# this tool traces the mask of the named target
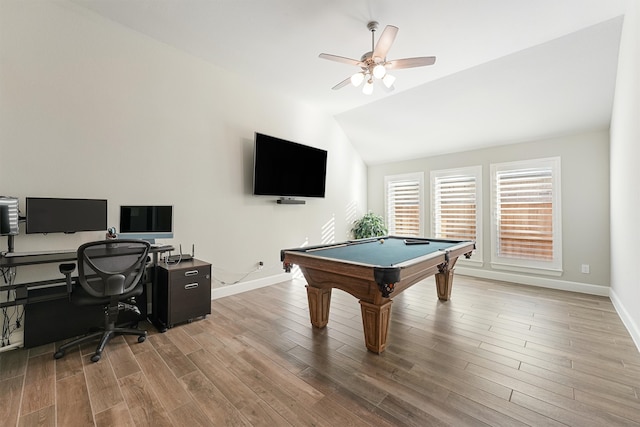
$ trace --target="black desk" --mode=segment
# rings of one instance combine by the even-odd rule
[[[24,305],[25,309],[24,330],[24,347],[28,348],[73,337],[85,333],[88,325],[100,325],[103,320],[103,310],[99,307],[81,307],[71,304],[68,299],[65,279],[61,274],[58,278],[46,280],[8,285],[0,284],[0,291],[15,289],[15,300],[1,303],[0,307]],[[0,255],[0,268],[7,268],[78,261],[76,251],[59,253],[33,254],[7,257]],[[157,273],[155,268],[158,264],[159,254],[175,249],[170,245],[164,246],[152,246],[150,250],[152,260],[148,267],[146,284],[152,284],[157,283]],[[147,315],[147,286],[145,286],[143,295],[136,299],[144,319]],[[153,307],[157,307],[156,298],[156,292],[151,291],[152,311],[150,320],[155,325],[159,325],[156,321],[157,316]],[[159,330],[164,331],[160,325]]]
[[[54,253],[33,254],[13,256],[0,256],[0,268],[6,268],[31,265],[55,263],[74,262],[77,260],[77,251],[73,250],[68,252]],[[154,265],[157,264],[158,254],[174,250],[174,247],[170,245],[165,245],[161,246],[152,246],[149,251],[153,256]]]

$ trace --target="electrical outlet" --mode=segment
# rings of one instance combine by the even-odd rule
[[[589,274],[590,272],[590,265],[588,264],[582,264],[581,267],[581,272],[585,274]]]
[[[259,261],[258,264],[258,268],[259,270],[263,268],[264,264],[262,261]]]

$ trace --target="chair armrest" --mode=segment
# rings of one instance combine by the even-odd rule
[[[69,275],[75,271],[76,265],[75,263],[64,263],[59,265],[59,269],[62,274],[66,276],[67,275]]]

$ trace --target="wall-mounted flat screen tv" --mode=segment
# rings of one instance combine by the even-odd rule
[[[255,195],[264,195],[288,197],[325,197],[327,157],[327,151],[259,133],[255,133],[254,163],[254,175],[253,190]]]
[[[107,199],[101,199],[44,198],[37,197],[26,197],[26,219],[25,228],[27,234],[48,233],[72,233],[86,231],[102,231],[107,229]]]

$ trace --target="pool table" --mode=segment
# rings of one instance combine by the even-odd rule
[[[293,264],[298,265],[305,277],[311,322],[314,327],[323,328],[328,322],[331,294],[333,288],[341,289],[360,300],[366,347],[375,354],[385,350],[391,311],[392,297],[425,278],[435,274],[438,299],[445,301],[450,298],[453,279],[453,269],[458,258],[462,255],[469,259],[476,243],[469,241],[387,236],[376,238],[355,240],[339,243],[282,250],[281,257],[285,271],[290,272]]]

